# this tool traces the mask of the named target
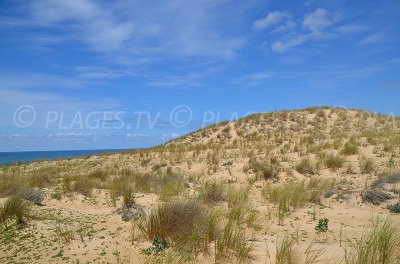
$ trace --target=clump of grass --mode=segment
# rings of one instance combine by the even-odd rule
[[[363,202],[366,203],[371,203],[374,205],[378,205],[385,201],[394,198],[389,194],[384,191],[385,190],[377,189],[366,189],[361,192],[361,197]]]
[[[311,160],[307,157],[308,158],[303,158],[297,166],[296,165],[296,170],[300,173],[305,175],[310,174],[314,174],[315,172],[315,167]]]
[[[285,234],[281,241],[277,243],[276,252],[276,259],[275,264],[294,264],[299,263],[299,255],[297,251],[296,252],[295,243],[296,243],[295,239],[291,236],[287,234]]]
[[[400,262],[400,235],[399,228],[394,225],[392,221],[388,219],[381,221],[378,218],[373,221],[373,226],[371,230],[364,233],[362,237],[358,240],[354,250],[346,257],[345,264],[362,264],[373,263],[396,264]]]
[[[290,208],[297,208],[307,203],[310,197],[308,192],[306,191],[306,187],[304,182],[291,181],[291,182],[276,186],[266,186],[262,191],[265,198],[269,200],[274,203],[277,203],[279,208],[279,212],[286,213],[290,211]]]
[[[214,204],[220,202],[227,201],[227,197],[224,186],[220,184],[214,183],[210,184],[206,183],[200,191],[199,196],[200,200],[204,203],[209,204]]]
[[[69,244],[74,238],[74,229],[67,225],[58,225],[56,226],[55,227],[55,232],[60,241],[66,244]]]
[[[271,179],[277,179],[280,171],[278,160],[272,159],[268,161],[261,161],[253,157],[249,159],[248,165],[244,167],[244,171],[246,172],[250,170],[257,175],[258,178],[261,178],[266,180]]]
[[[91,197],[93,189],[95,185],[92,179],[91,179],[87,177],[79,177],[73,184],[73,190],[85,196],[90,197]]]
[[[343,167],[345,160],[342,156],[336,154],[330,153],[324,153],[321,157],[321,159],[326,167],[332,170],[336,170]]]
[[[265,198],[274,203],[278,204],[278,212],[285,214],[289,212],[291,208],[294,209],[298,208],[304,205],[309,202],[318,203],[320,202],[320,198],[325,191],[331,189],[334,183],[333,179],[322,180],[315,178],[311,178],[308,182],[292,181],[279,185],[268,185],[263,188],[262,193]]]
[[[215,242],[215,262],[218,263],[222,262],[233,263],[250,263],[254,260],[254,256],[252,254],[253,246],[246,237],[244,232],[245,231],[229,223],[225,227],[222,233]]]
[[[31,210],[29,202],[19,197],[15,196],[16,197],[11,197],[7,199],[5,203],[0,207],[0,222],[4,227],[6,230],[8,226],[10,220],[15,220],[16,225],[20,228],[24,226],[26,223],[28,218],[29,218]]]
[[[208,245],[210,242],[215,240],[217,231],[217,219],[215,215],[209,212],[200,206],[200,204],[193,200],[185,201],[179,201],[170,202],[160,205],[152,211],[138,224],[139,228],[146,237],[151,241],[158,237],[171,243],[172,247],[179,251],[189,253],[196,255],[199,253],[208,254]]]
[[[134,205],[135,203],[135,197],[133,191],[133,190],[130,186],[126,186],[124,189],[123,194],[123,207],[130,207]]]
[[[374,163],[372,159],[362,156],[359,160],[359,164],[360,170],[363,174],[368,174],[373,172],[374,168]]]
[[[355,140],[348,140],[350,141],[346,142],[341,151],[342,154],[345,155],[354,155],[358,154],[358,146]]]

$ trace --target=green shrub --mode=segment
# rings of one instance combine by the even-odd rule
[[[316,232],[319,233],[326,233],[328,231],[328,227],[329,219],[325,218],[321,219],[319,219],[318,223],[315,227]]]
[[[396,202],[398,203],[388,206],[388,209],[391,211],[389,212],[396,213],[400,213],[400,202]]]
[[[144,249],[143,248],[143,253],[149,255],[155,255],[159,254],[165,250],[165,249],[169,248],[170,244],[168,241],[157,236],[157,237],[154,238],[152,242],[152,246],[148,248]]]

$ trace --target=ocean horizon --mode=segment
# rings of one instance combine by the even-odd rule
[[[67,150],[45,151],[31,151],[9,152],[0,152],[0,164],[2,165],[13,164],[21,162],[28,162],[42,160],[56,160],[61,159],[74,158],[96,154],[122,152],[130,150],[131,149],[92,149],[90,150]]]

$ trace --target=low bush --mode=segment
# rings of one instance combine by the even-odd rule
[[[363,202],[366,203],[371,203],[374,205],[378,205],[383,202],[385,201],[393,198],[392,196],[383,190],[379,189],[366,189],[361,192],[361,197]]]
[[[400,213],[400,202],[396,202],[398,203],[388,206],[389,211],[393,213]]]
[[[25,189],[22,189],[18,191],[16,195],[19,197],[29,201],[33,202],[34,204],[41,205],[44,199],[43,194],[41,191],[33,189],[34,188],[29,188]]]

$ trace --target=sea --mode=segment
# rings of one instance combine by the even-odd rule
[[[0,152],[0,164],[10,164],[22,162],[28,162],[38,160],[53,160],[70,158],[81,157],[96,154],[121,152],[128,151],[128,149],[99,149],[95,150],[72,150],[50,151],[37,151],[15,152]]]

